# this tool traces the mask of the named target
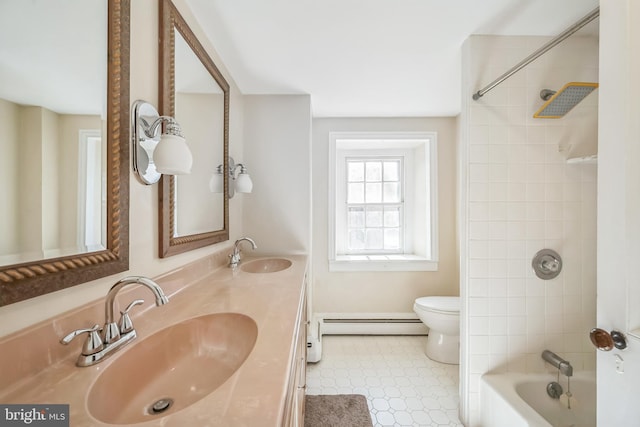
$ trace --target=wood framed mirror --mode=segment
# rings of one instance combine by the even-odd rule
[[[129,61],[130,0],[93,0],[80,2],[73,0],[39,0],[28,2],[4,2],[0,8],[2,32],[0,46],[3,58],[12,64],[0,71],[0,120],[3,131],[15,126],[13,138],[2,135],[1,152],[4,185],[0,191],[3,200],[2,225],[3,242],[0,248],[0,307],[127,270],[129,266]],[[19,125],[12,125],[9,111],[14,111]],[[32,70],[45,73],[31,75]]]
[[[168,176],[163,174],[159,187],[159,215],[160,257],[165,257],[224,241],[229,239],[228,189],[228,175],[224,174],[224,192],[211,192],[209,182],[220,165],[223,170],[228,170],[229,110],[229,85],[175,6],[170,0],[161,0],[160,5],[160,114],[175,117],[180,124],[194,159],[192,171],[190,175]]]

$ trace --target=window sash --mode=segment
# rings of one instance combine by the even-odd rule
[[[347,218],[345,220],[347,225],[346,230],[346,254],[354,255],[359,254],[387,254],[404,252],[404,220],[402,204],[348,204],[346,211]]]
[[[405,224],[404,211],[404,169],[402,156],[359,156],[355,157],[346,157],[344,162],[346,191],[344,199],[345,207],[344,230],[345,254],[377,254],[404,253],[405,249],[404,242]]]

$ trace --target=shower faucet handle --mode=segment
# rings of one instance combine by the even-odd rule
[[[536,253],[532,261],[532,267],[537,277],[547,281],[558,276],[562,269],[562,260],[559,254],[555,251],[551,249],[542,249]]]

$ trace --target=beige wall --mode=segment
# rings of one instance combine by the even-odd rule
[[[0,99],[0,138],[3,154],[0,158],[0,182],[7,183],[0,188],[0,218],[3,218],[0,222],[0,255],[11,253],[19,244],[19,235],[18,230],[15,226],[19,217],[18,200],[18,188],[19,170],[17,166],[19,149],[18,145],[19,121],[19,109],[16,104]]]
[[[235,157],[235,161],[245,163],[254,184],[252,194],[236,194],[231,201],[244,200],[244,212],[243,221],[245,234],[254,239],[258,246],[258,252],[270,254],[287,253],[309,253],[311,248],[311,103],[309,95],[254,95],[245,97],[245,156]]]
[[[164,259],[158,259],[158,185],[147,186],[140,184],[131,173],[130,178],[130,267],[129,271],[50,294],[0,308],[0,336],[4,335],[96,299],[103,298],[110,286],[121,277],[129,274],[144,275],[153,277],[218,250],[223,244],[211,246]],[[158,62],[158,2],[154,0],[137,0],[131,3],[131,27],[130,100],[143,99],[158,107],[158,74],[154,71]],[[230,153],[237,158],[242,158],[242,111],[243,101],[238,89],[211,44],[206,38],[187,6],[185,0],[174,0],[175,3],[231,86],[230,115]],[[242,198],[234,198],[230,204],[230,227],[232,240],[242,234]],[[100,318],[93,321],[100,322]]]
[[[19,210],[20,249],[22,253],[34,253],[39,254],[42,250],[42,241],[43,237],[42,226],[42,185],[44,172],[42,168],[31,168],[30,166],[34,160],[40,164],[42,160],[42,109],[38,107],[23,107],[21,111],[19,138],[22,142],[18,155],[17,168],[18,166]],[[33,197],[21,197],[25,194],[31,194]]]
[[[415,298],[430,295],[459,295],[458,273],[455,199],[456,190],[456,123],[454,118],[386,118],[382,119],[368,118],[318,118],[313,120],[313,231],[313,312],[321,313],[411,313]],[[328,173],[329,133],[333,131],[381,132],[392,131],[437,131],[438,175],[439,266],[437,272],[328,272]]]
[[[7,214],[2,216],[2,228],[6,231],[0,255],[15,256],[11,262],[7,257],[7,263],[29,261],[46,256],[57,256],[77,252],[78,232],[78,173],[79,131],[85,129],[101,131],[101,120],[99,116],[70,115],[60,114],[41,107],[25,106],[2,100],[1,104],[3,113],[0,117],[0,124],[3,129],[3,153],[6,164],[2,172],[6,198],[14,201],[6,204]]]

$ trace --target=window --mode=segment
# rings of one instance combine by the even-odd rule
[[[399,253],[402,249],[403,212],[402,183],[401,177],[402,169],[402,157],[356,157],[346,159],[346,183],[347,187],[346,206],[346,221],[347,233],[346,252],[355,254],[368,253]]]
[[[436,142],[434,133],[404,133],[392,134],[332,133],[330,137],[330,169],[329,214],[330,222],[329,251],[330,271],[437,270],[435,199],[435,157]]]

